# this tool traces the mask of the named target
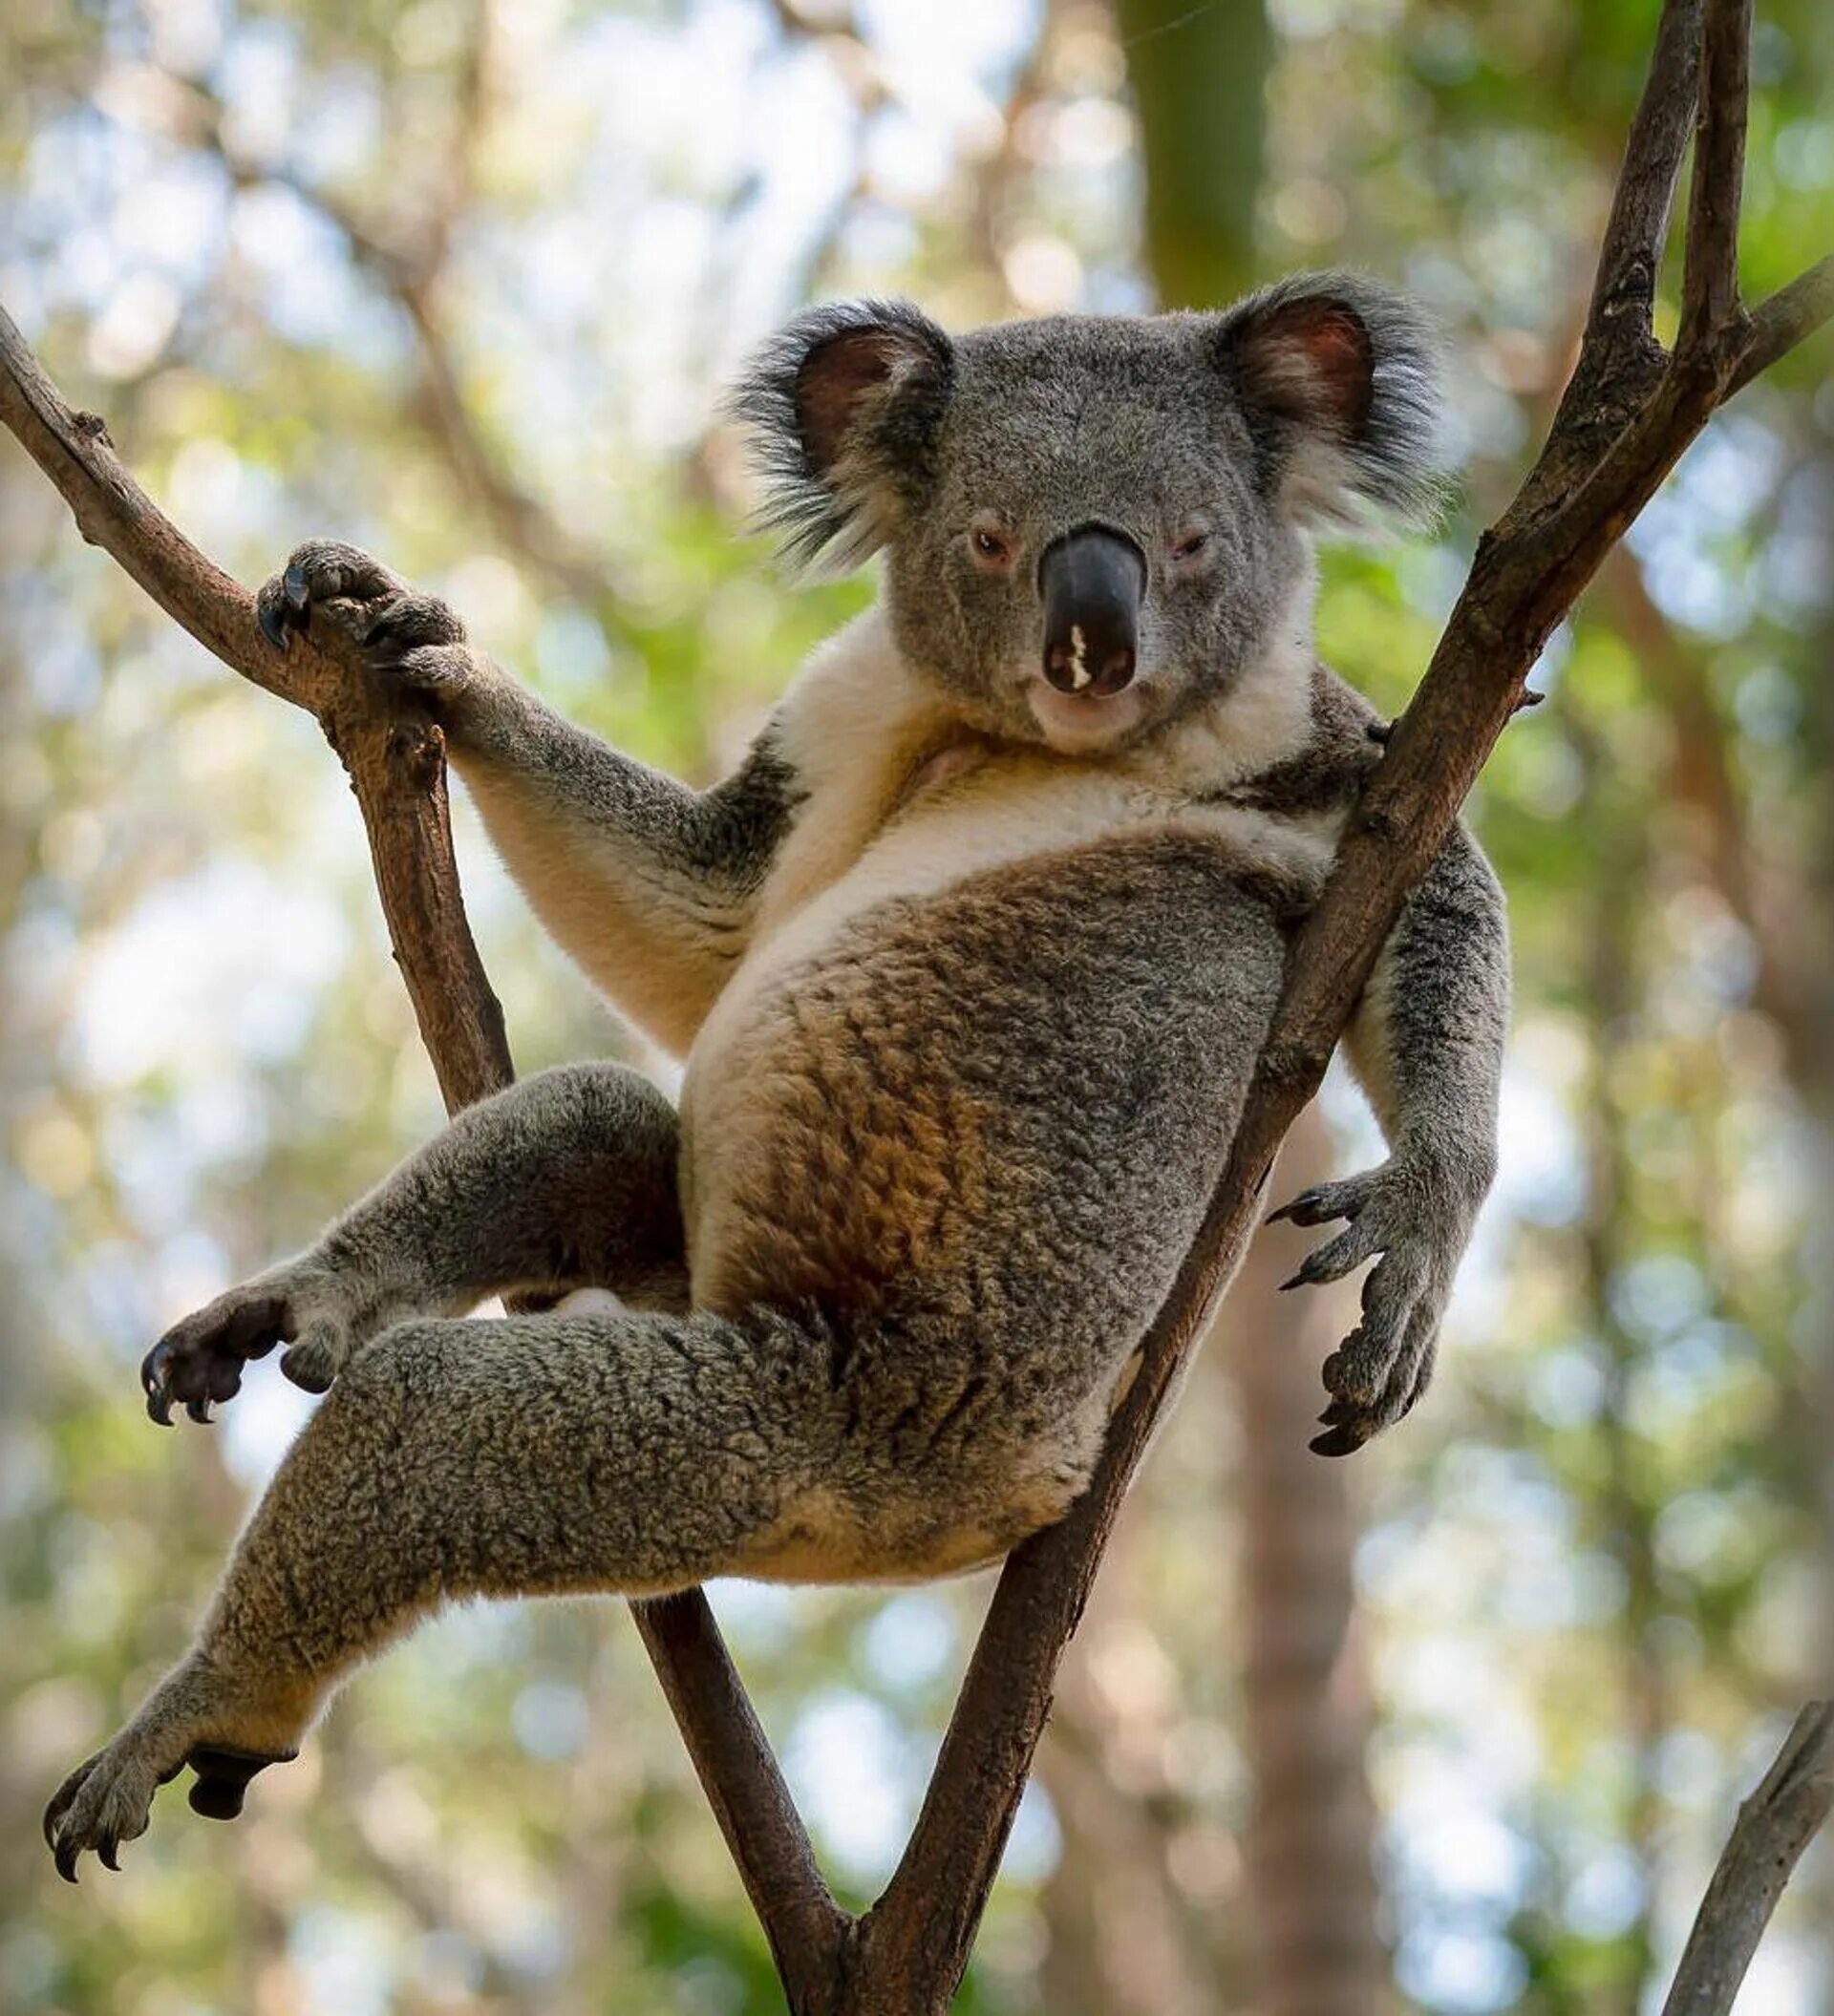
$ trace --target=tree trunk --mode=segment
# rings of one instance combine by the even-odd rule
[[[1306,1447],[1317,1410],[1317,1365],[1354,1323],[1354,1293],[1343,1287],[1284,1296],[1277,1287],[1304,1256],[1310,1241],[1285,1225],[1265,1230],[1250,1249],[1219,1325],[1240,1412],[1241,1609],[1247,1745],[1253,1773],[1253,1801],[1245,1838],[1256,2009],[1266,2016],[1378,2016],[1389,2005],[1389,1963],[1377,1928],[1375,1809],[1364,1764],[1374,1718],[1354,1604],[1353,1562],[1360,1523],[1351,1467],[1320,1462]],[[1332,1143],[1315,1105],[1291,1129],[1275,1170],[1271,1193],[1277,1202],[1332,1175]]]

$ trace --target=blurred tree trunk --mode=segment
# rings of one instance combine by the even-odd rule
[[[1052,2016],[1205,2016],[1240,2005],[1233,1950],[1244,1913],[1237,1884],[1197,1899],[1176,1876],[1178,1841],[1205,1824],[1170,1768],[1176,1727],[1185,1713],[1171,1663],[1160,1651],[1132,1558],[1156,1528],[1151,1493],[1141,1493],[1123,1517],[1110,1549],[1111,1572],[1098,1582],[1077,1645],[1065,1664],[1038,1769],[1057,1819],[1062,1844],[1056,1869],[1041,1901],[1048,1942],[1038,1981],[1041,2006]]]
[[[1622,1572],[1624,1595],[1618,1628],[1622,1696],[1618,1710],[1627,1761],[1620,1831],[1636,1862],[1642,1893],[1600,1987],[1600,2005],[1631,2016],[1644,2007],[1656,1964],[1657,1909],[1663,1866],[1660,1757],[1674,1725],[1674,1696],[1659,1634],[1664,1606],[1655,1525],[1659,1510],[1633,1426],[1644,1354],[1617,1314],[1615,1282],[1637,1241],[1633,1171],[1626,1146],[1632,1116],[1621,1110],[1616,1093],[1626,1050],[1635,1041],[1643,1000],[1637,932],[1626,923],[1622,891],[1650,887],[1652,810],[1575,704],[1567,725],[1584,765],[1586,787],[1578,811],[1599,860],[1584,977],[1591,1078],[1584,1103],[1587,1201],[1581,1231],[1589,1318],[1597,1342],[1600,1380],[1596,1425],[1602,1447],[1599,1508],[1607,1549]]]
[[[1255,209],[1264,170],[1267,78],[1272,60],[1272,33],[1262,0],[1217,0],[1195,6],[1191,0],[1113,0],[1138,117],[1145,173],[1144,258],[1162,308],[1220,306],[1248,286],[1254,274]]]
[[[1375,1812],[1365,1768],[1372,1715],[1366,1666],[1355,1623],[1353,1560],[1359,1528],[1352,1465],[1321,1461],[1307,1449],[1319,1405],[1318,1365],[1355,1322],[1354,1290],[1281,1294],[1279,1286],[1315,1241],[1283,1225],[1264,1231],[1250,1249],[1219,1320],[1220,1340],[1240,1413],[1241,1602],[1245,1736],[1252,1775],[1252,1806],[1244,1840],[1258,1992],[1253,2006],[1265,2016],[1377,2016],[1388,2005],[1388,1961],[1377,1928]],[[1315,1105],[1292,1128],[1274,1171],[1269,1197],[1280,1202],[1333,1173],[1331,1139]]]
[[[1819,1642],[1807,1648],[1818,1668],[1817,1688],[1834,1696],[1834,1236],[1827,1230],[1834,1198],[1834,806],[1823,789],[1817,830],[1812,838],[1813,912],[1820,924],[1807,980],[1814,1037],[1806,1056],[1802,1089],[1815,1133],[1810,1169],[1820,1196],[1822,1232],[1806,1255],[1821,1309],[1821,1328],[1807,1348],[1816,1355],[1806,1369],[1809,1406],[1802,1411],[1821,1497],[1823,1550]],[[1814,774],[1825,780],[1834,767],[1834,597],[1824,609],[1820,644],[1825,674],[1812,690],[1804,727]],[[1823,1854],[1813,1867],[1812,1921],[1834,1927],[1834,1855]],[[1821,465],[1830,489],[1834,491],[1834,428],[1824,428],[1819,445]],[[1834,515],[1826,523],[1825,580],[1834,582]],[[1829,1966],[1823,1995],[1823,2016],[1834,2016],[1834,1966]]]

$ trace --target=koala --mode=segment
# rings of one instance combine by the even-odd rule
[[[951,337],[907,304],[818,307],[763,350],[734,399],[759,444],[769,519],[797,561],[884,564],[878,602],[816,652],[731,776],[693,792],[563,721],[472,646],[458,616],[348,544],[307,543],[257,599],[267,635],[335,631],[359,639],[367,667],[429,708],[507,866],[556,940],[625,1013],[686,1064],[678,1106],[622,1065],[586,1063],[536,1075],[464,1113],[309,1247],[176,1325],[141,1369],[152,1418],[207,1420],[263,1354],[322,1399],[243,1532],[192,1649],[115,1739],[56,1792],[45,1830],[62,1874],[144,1832],[155,1790],[189,1766],[196,1811],[232,1817],[254,1772],[288,1758],[352,1667],[442,1603],[474,1596],[670,1592],[718,1575],[823,1583],[935,1578],[988,1563],[1062,1515],[1089,1481],[1111,1414],[1221,1173],[1278,992],[1290,935],[1315,900],[1385,732],[1368,704],[1317,661],[1311,634],[1318,537],[1379,518],[1417,522],[1436,501],[1437,347],[1418,312],[1360,277],[1297,277],[1220,312],[1019,321]],[[1308,1191],[1283,1213],[1307,1227],[1344,1221],[1295,1278],[1323,1284],[1368,1263],[1359,1326],[1326,1363],[1322,1454],[1352,1453],[1420,1399],[1454,1274],[1492,1176],[1508,976],[1504,909],[1493,873],[1461,827],[1406,904],[1361,1001],[1348,1049],[1390,1145],[1378,1168]],[[486,1297],[590,1291],[546,1313],[461,1321]]]

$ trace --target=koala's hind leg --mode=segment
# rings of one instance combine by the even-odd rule
[[[150,1413],[164,1422],[176,1400],[200,1419],[239,1389],[244,1363],[287,1341],[282,1369],[310,1390],[325,1390],[356,1349],[395,1323],[416,1315],[458,1315],[494,1293],[599,1286],[648,1307],[687,1308],[687,1264],[677,1190],[678,1129],[675,1112],[661,1092],[629,1068],[589,1063],[543,1072],[470,1108],[330,1227],[308,1252],[237,1287],[175,1326],[153,1349],[141,1370]]]
[[[443,1601],[477,1596],[672,1590],[744,1564],[748,1550],[816,1483],[844,1472],[844,1416],[827,1339],[765,1312],[736,1323],[713,1314],[631,1313],[409,1323],[390,1331],[353,1360],[288,1454],[237,1546],[192,1650],[110,1746],[66,1780],[46,1816],[46,1834],[66,1876],[86,1848],[111,1862],[118,1844],[143,1832],[154,1791],[189,1762],[198,1772],[192,1805],[218,1817],[234,1814],[252,1771],[290,1756],[324,1698],[350,1669]]]

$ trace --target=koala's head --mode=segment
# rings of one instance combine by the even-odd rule
[[[1311,535],[1381,514],[1418,522],[1437,501],[1438,348],[1426,320],[1404,300],[1358,277],[1326,273],[1289,280],[1221,312],[1139,317],[1058,317],[993,326],[952,339],[907,303],[826,305],[804,313],[768,346],[736,393],[734,408],[753,424],[769,487],[764,515],[795,560],[852,565],[885,549],[888,614],[901,653],[981,727],[1074,752],[1124,744],[1199,701],[1223,695],[1294,617],[1294,598],[1309,591]]]

